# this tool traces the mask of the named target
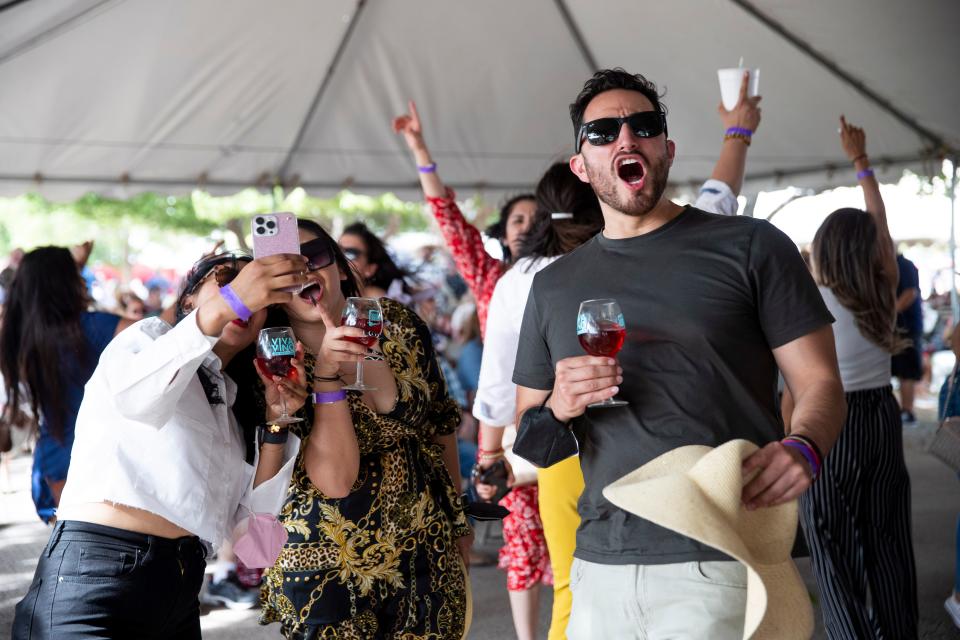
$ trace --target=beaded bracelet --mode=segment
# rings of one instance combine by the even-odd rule
[[[418,171],[422,174],[435,173],[438,165],[434,162],[429,163],[431,164],[420,166],[418,166]]]
[[[741,127],[729,127],[725,132],[725,134],[730,135],[734,135],[738,134],[750,137],[753,133],[753,131],[749,129]]]
[[[869,168],[862,170],[857,172],[856,177],[858,181],[870,177],[874,177],[874,171]]]
[[[739,140],[749,147],[751,143],[751,136],[740,133],[728,133],[724,135],[724,141],[732,140],[734,139]]]

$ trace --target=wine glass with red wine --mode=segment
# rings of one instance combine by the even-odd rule
[[[370,347],[377,343],[379,338],[382,333],[383,323],[382,309],[378,300],[373,298],[348,297],[341,317],[343,326],[357,327],[364,330],[365,335],[361,337],[343,336],[346,340]],[[364,384],[363,377],[363,366],[362,361],[358,361],[355,382],[342,388],[352,390],[376,390],[376,388]]]
[[[297,373],[291,362],[296,355],[296,340],[291,327],[275,327],[262,329],[259,334],[257,343],[256,358],[261,370],[271,375],[292,379],[296,379]],[[288,415],[286,401],[281,393],[282,416],[272,422],[279,424],[287,424],[299,422],[304,419]]]
[[[627,334],[623,314],[617,301],[612,299],[597,299],[581,302],[577,318],[577,332],[579,341],[582,347],[589,355],[614,358],[622,347]],[[628,402],[620,399],[608,398],[601,402],[587,405],[592,408],[604,408],[626,406]]]

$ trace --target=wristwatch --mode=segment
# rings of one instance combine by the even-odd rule
[[[274,423],[269,423],[259,428],[259,444],[283,444],[287,442],[289,433],[287,426]]]

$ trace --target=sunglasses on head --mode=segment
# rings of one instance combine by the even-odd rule
[[[214,277],[218,287],[222,287],[233,281],[239,273],[241,266],[235,260],[231,262],[224,262],[214,265],[191,289],[191,293],[199,289],[211,276]]]
[[[307,267],[309,271],[314,271],[322,269],[334,263],[335,259],[335,254],[330,242],[324,238],[317,238],[300,245],[300,252],[307,260]]]
[[[602,146],[614,142],[619,136],[623,124],[627,123],[635,137],[650,138],[667,132],[666,116],[661,111],[644,111],[631,114],[622,118],[614,117],[602,118],[581,124],[575,144],[575,152],[579,154],[584,137],[592,146]]]

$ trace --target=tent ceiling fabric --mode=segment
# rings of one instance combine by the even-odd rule
[[[250,185],[268,186],[287,162],[285,178],[321,195],[348,185],[358,191],[390,191],[417,198],[416,175],[401,139],[390,131],[389,119],[416,98],[443,178],[466,195],[477,189],[489,195],[531,188],[550,162],[566,159],[573,146],[567,106],[592,70],[564,18],[564,8],[598,64],[644,73],[666,90],[671,135],[679,147],[670,180],[684,187],[709,175],[723,135],[715,107],[719,99],[715,68],[738,63],[760,67],[764,120],[749,153],[747,191],[788,185],[824,187],[851,181],[835,133],[840,112],[867,129],[872,157],[893,159],[881,177],[895,179],[904,165],[919,170],[931,143],[731,0],[674,0],[668,4],[629,0],[489,0],[480,4],[459,0],[287,0],[279,4],[248,0],[27,0],[0,14],[0,157],[0,196],[36,190],[53,199],[71,198],[91,190],[121,198],[147,189],[180,194],[200,185],[215,193],[231,193]],[[960,3],[950,0],[748,1],[752,5],[955,149],[960,148],[960,88],[954,67],[960,56]]]

